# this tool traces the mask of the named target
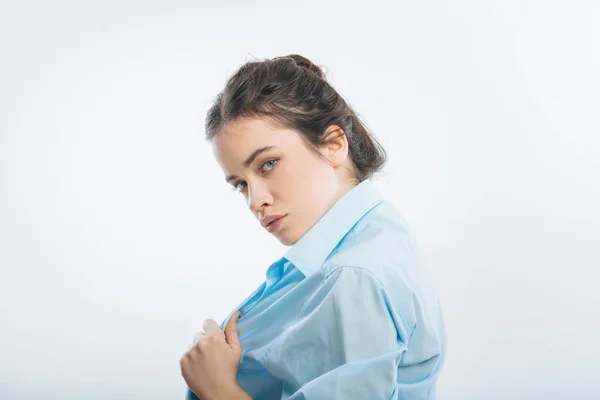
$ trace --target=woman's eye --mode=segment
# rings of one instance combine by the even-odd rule
[[[262,163],[261,170],[263,170],[264,171],[266,167],[266,172],[267,172],[273,169],[278,160],[268,160],[270,161],[266,161],[263,165]]]
[[[235,183],[235,185],[233,185],[232,190],[240,192],[245,188],[246,182],[242,181],[238,181],[240,182]]]

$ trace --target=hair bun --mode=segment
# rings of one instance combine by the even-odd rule
[[[318,75],[321,79],[325,79],[325,75],[321,69],[321,68],[317,66],[308,59],[301,55],[295,54],[291,54],[280,58],[290,58],[294,60],[297,65],[306,69]]]

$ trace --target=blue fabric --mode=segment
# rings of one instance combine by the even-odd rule
[[[386,202],[371,181],[367,180],[354,187],[331,208],[307,233],[267,270],[265,282],[223,321],[221,328],[238,308],[243,312],[237,323],[243,353],[237,382],[254,399],[265,400],[370,399],[434,399],[436,380],[444,360],[446,340],[441,309],[417,246],[404,220],[390,203]],[[198,399],[188,388],[187,399]]]

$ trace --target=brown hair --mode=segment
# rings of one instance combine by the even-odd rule
[[[224,90],[218,94],[206,117],[206,138],[211,141],[226,123],[240,117],[265,117],[277,124],[298,131],[307,143],[315,150],[331,141],[324,134],[329,126],[337,124],[344,132],[348,141],[350,158],[353,162],[355,176],[359,182],[371,177],[382,169],[386,160],[386,153],[384,149],[342,97],[327,81],[322,70],[303,56],[293,54],[268,60],[247,62],[229,79]]]

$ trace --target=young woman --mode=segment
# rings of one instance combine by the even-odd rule
[[[392,205],[383,199],[369,179],[384,166],[385,152],[361,122],[357,115],[326,80],[321,70],[303,56],[291,55],[243,65],[228,82],[207,114],[206,133],[226,180],[241,193],[258,222],[284,245],[291,246],[284,256],[268,268],[265,281],[219,326],[215,320],[205,320],[203,331],[180,361],[182,375],[188,386],[188,399],[309,399],[435,399],[435,383],[444,360],[445,346],[444,324],[438,300],[413,239],[404,220]]]

